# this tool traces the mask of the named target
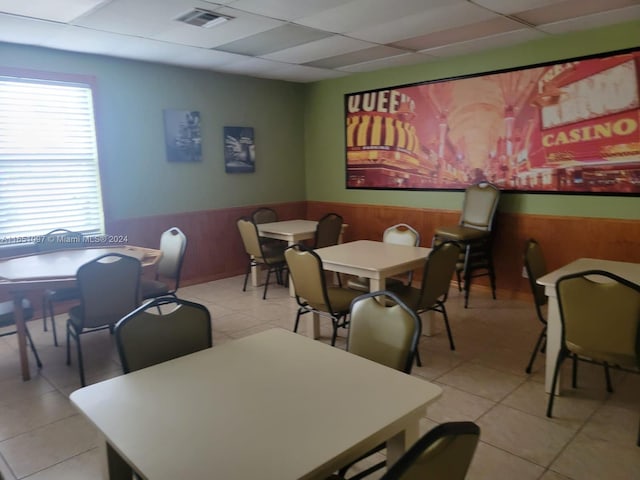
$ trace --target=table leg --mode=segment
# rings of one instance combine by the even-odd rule
[[[422,320],[422,334],[426,336],[430,336],[434,335],[433,328],[435,317],[436,312],[429,310],[431,311],[423,312],[420,316]]]
[[[373,279],[375,278],[371,278],[369,279],[370,287],[369,285],[370,292],[380,291],[385,289],[385,287],[386,283],[385,278]]]
[[[553,375],[558,354],[561,344],[561,322],[559,309],[554,287],[546,287],[545,292],[548,296],[547,332],[546,345],[545,385],[545,392],[550,393],[553,379]],[[556,387],[556,395],[560,395],[561,375],[559,372]]]
[[[387,468],[397,462],[401,457],[417,440],[419,436],[419,418],[416,418],[405,430],[390,438],[387,442]]]
[[[108,442],[105,442],[106,448],[106,458],[108,478],[110,480],[132,480],[133,470],[129,465],[115,450]]]
[[[252,265],[251,268],[251,284],[253,287],[257,287],[259,285],[258,280],[258,276],[260,268],[256,265]]]
[[[307,328],[307,333],[310,338],[317,339],[320,337],[320,315],[317,313],[313,312],[312,315],[312,321],[311,328]]]
[[[289,293],[290,297],[295,297],[295,287],[291,276],[289,273],[288,277],[289,287]],[[288,241],[288,246],[292,246],[297,242],[292,241]],[[318,337],[313,337],[316,338]]]
[[[20,360],[22,377],[24,381],[30,380],[30,375],[28,355],[26,341],[26,329],[24,316],[24,312],[22,306],[22,295],[18,293],[13,293],[14,309],[14,318],[16,326]]]

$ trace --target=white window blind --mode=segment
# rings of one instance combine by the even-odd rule
[[[0,245],[33,241],[32,237],[44,234],[56,228],[63,228],[88,234],[104,234],[104,222],[96,140],[92,92],[90,85],[0,76]]]

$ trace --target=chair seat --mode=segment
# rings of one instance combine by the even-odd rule
[[[170,287],[167,283],[157,280],[141,279],[140,289],[141,293],[143,299],[153,298],[162,296],[166,295],[170,293]]]
[[[369,292],[370,283],[368,278],[362,277],[356,277],[348,280],[347,285],[348,288],[359,291],[365,293]],[[405,283],[402,280],[394,278],[386,278],[386,284],[385,289],[389,290],[396,291],[405,287]]]
[[[360,295],[361,293],[357,291],[350,290],[346,288],[329,286],[327,289],[327,294],[332,307],[335,313],[343,312],[347,312],[349,311],[352,300]],[[316,305],[309,303],[315,309],[323,311],[328,311],[327,305]]]
[[[103,321],[99,319],[96,320],[98,326],[94,326],[88,325],[84,322],[82,317],[83,311],[81,305],[77,305],[70,308],[69,311],[68,325],[72,326],[76,332],[80,334],[88,331],[97,330],[108,328],[116,323],[119,319],[110,322],[106,320]]]
[[[467,242],[489,237],[491,232],[487,230],[480,230],[475,228],[457,225],[453,226],[445,226],[436,228],[435,233],[436,237],[445,237],[450,240],[461,242]]]

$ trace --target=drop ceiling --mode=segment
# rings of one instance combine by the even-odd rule
[[[471,53],[574,31],[609,25],[640,18],[640,0],[221,0],[215,1],[187,0],[0,0],[0,41],[117,57],[304,83],[396,66],[415,64],[439,58]],[[199,26],[185,23],[193,18]]]

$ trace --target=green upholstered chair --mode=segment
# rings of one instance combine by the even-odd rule
[[[294,327],[294,333],[298,329],[300,317],[305,314],[310,313],[330,318],[333,329],[331,344],[335,345],[339,327],[348,327],[348,318],[351,302],[361,293],[350,289],[337,286],[328,286],[320,257],[311,249],[301,244],[296,244],[287,248],[284,253],[290,274],[294,283],[296,299],[298,306]]]
[[[401,245],[416,246],[420,246],[420,235],[418,231],[409,225],[402,223],[391,226],[384,231],[382,241],[386,243]],[[404,279],[391,277],[386,279],[386,289],[393,290],[401,286],[407,285],[411,285],[413,278],[413,272],[409,272]],[[369,292],[369,279],[362,277],[356,277],[348,280],[347,287],[363,292]]]
[[[559,369],[566,358],[574,354],[578,359],[613,366],[637,373],[640,366],[640,286],[612,273],[600,270],[589,270],[564,276],[557,280],[556,287],[561,323],[561,344],[556,361],[547,411],[547,416],[551,418]]]
[[[457,225],[436,227],[433,242],[434,246],[444,241],[456,241],[464,248],[456,268],[459,287],[461,283],[461,275],[464,282],[465,309],[468,305],[468,301],[472,278],[489,275],[493,298],[495,299],[495,274],[492,251],[493,229],[493,222],[500,195],[499,189],[494,185],[486,182],[472,185],[466,189],[460,221]]]
[[[78,268],[77,277],[81,301],[80,305],[72,307],[69,312],[69,318],[67,322],[67,365],[71,364],[70,346],[72,337],[76,343],[81,385],[86,386],[81,342],[81,338],[84,334],[105,329],[113,330],[116,323],[139,306],[139,290],[141,271],[141,262],[134,257],[113,253],[96,258]]]
[[[243,286],[243,291],[246,291],[247,282],[252,268],[264,265],[267,267],[267,276],[265,282],[263,294],[263,299],[266,299],[267,292],[271,273],[275,272],[279,282],[284,284],[283,275],[286,269],[286,264],[282,248],[270,248],[270,245],[261,243],[256,224],[249,217],[242,217],[237,222],[237,226],[242,239],[245,251],[249,259]]]
[[[44,331],[47,331],[47,321],[50,320],[53,335],[54,345],[58,347],[57,333],[55,319],[54,304],[63,302],[74,301],[79,301],[80,295],[79,289],[75,286],[54,289],[46,289],[43,295],[42,303],[43,327]],[[45,252],[73,248],[82,248],[84,245],[84,237],[82,233],[62,228],[58,228],[51,231],[44,235],[37,244],[37,248],[39,252]]]
[[[397,295],[412,309],[418,314],[432,310],[442,313],[450,344],[451,351],[456,349],[453,339],[445,305],[448,295],[450,284],[455,272],[456,266],[461,250],[456,242],[446,241],[434,247],[425,261],[422,282],[420,288],[409,286],[396,291]],[[419,366],[421,365],[419,353],[416,357]]]
[[[187,244],[187,237],[178,227],[172,227],[162,233],[160,240],[160,248],[162,255],[158,263],[154,279],[142,279],[140,287],[142,298],[147,299],[170,295],[175,295],[179,287],[180,279],[184,256]]]
[[[4,330],[0,332],[0,337],[16,334],[17,332],[15,329],[5,330],[5,327],[15,326],[14,302],[10,300],[8,301],[0,302],[0,329]],[[22,307],[25,324],[25,331],[26,337],[37,364],[38,368],[42,368],[42,364],[28,328],[26,324],[27,321],[33,319],[33,309],[29,299],[21,299]]]
[[[404,455],[381,476],[377,477],[381,480],[418,480],[429,479],[464,480],[474,456],[480,436],[480,428],[475,423],[467,421],[460,422],[446,422],[435,427],[418,440]],[[371,468],[352,476],[348,480],[359,480],[367,477],[377,469]],[[345,477],[334,475],[331,479],[341,479]]]
[[[204,305],[177,298],[173,296],[155,298],[135,310],[118,322],[115,327],[115,333],[118,350],[124,374],[201,350],[212,347],[212,330],[210,313]]]

